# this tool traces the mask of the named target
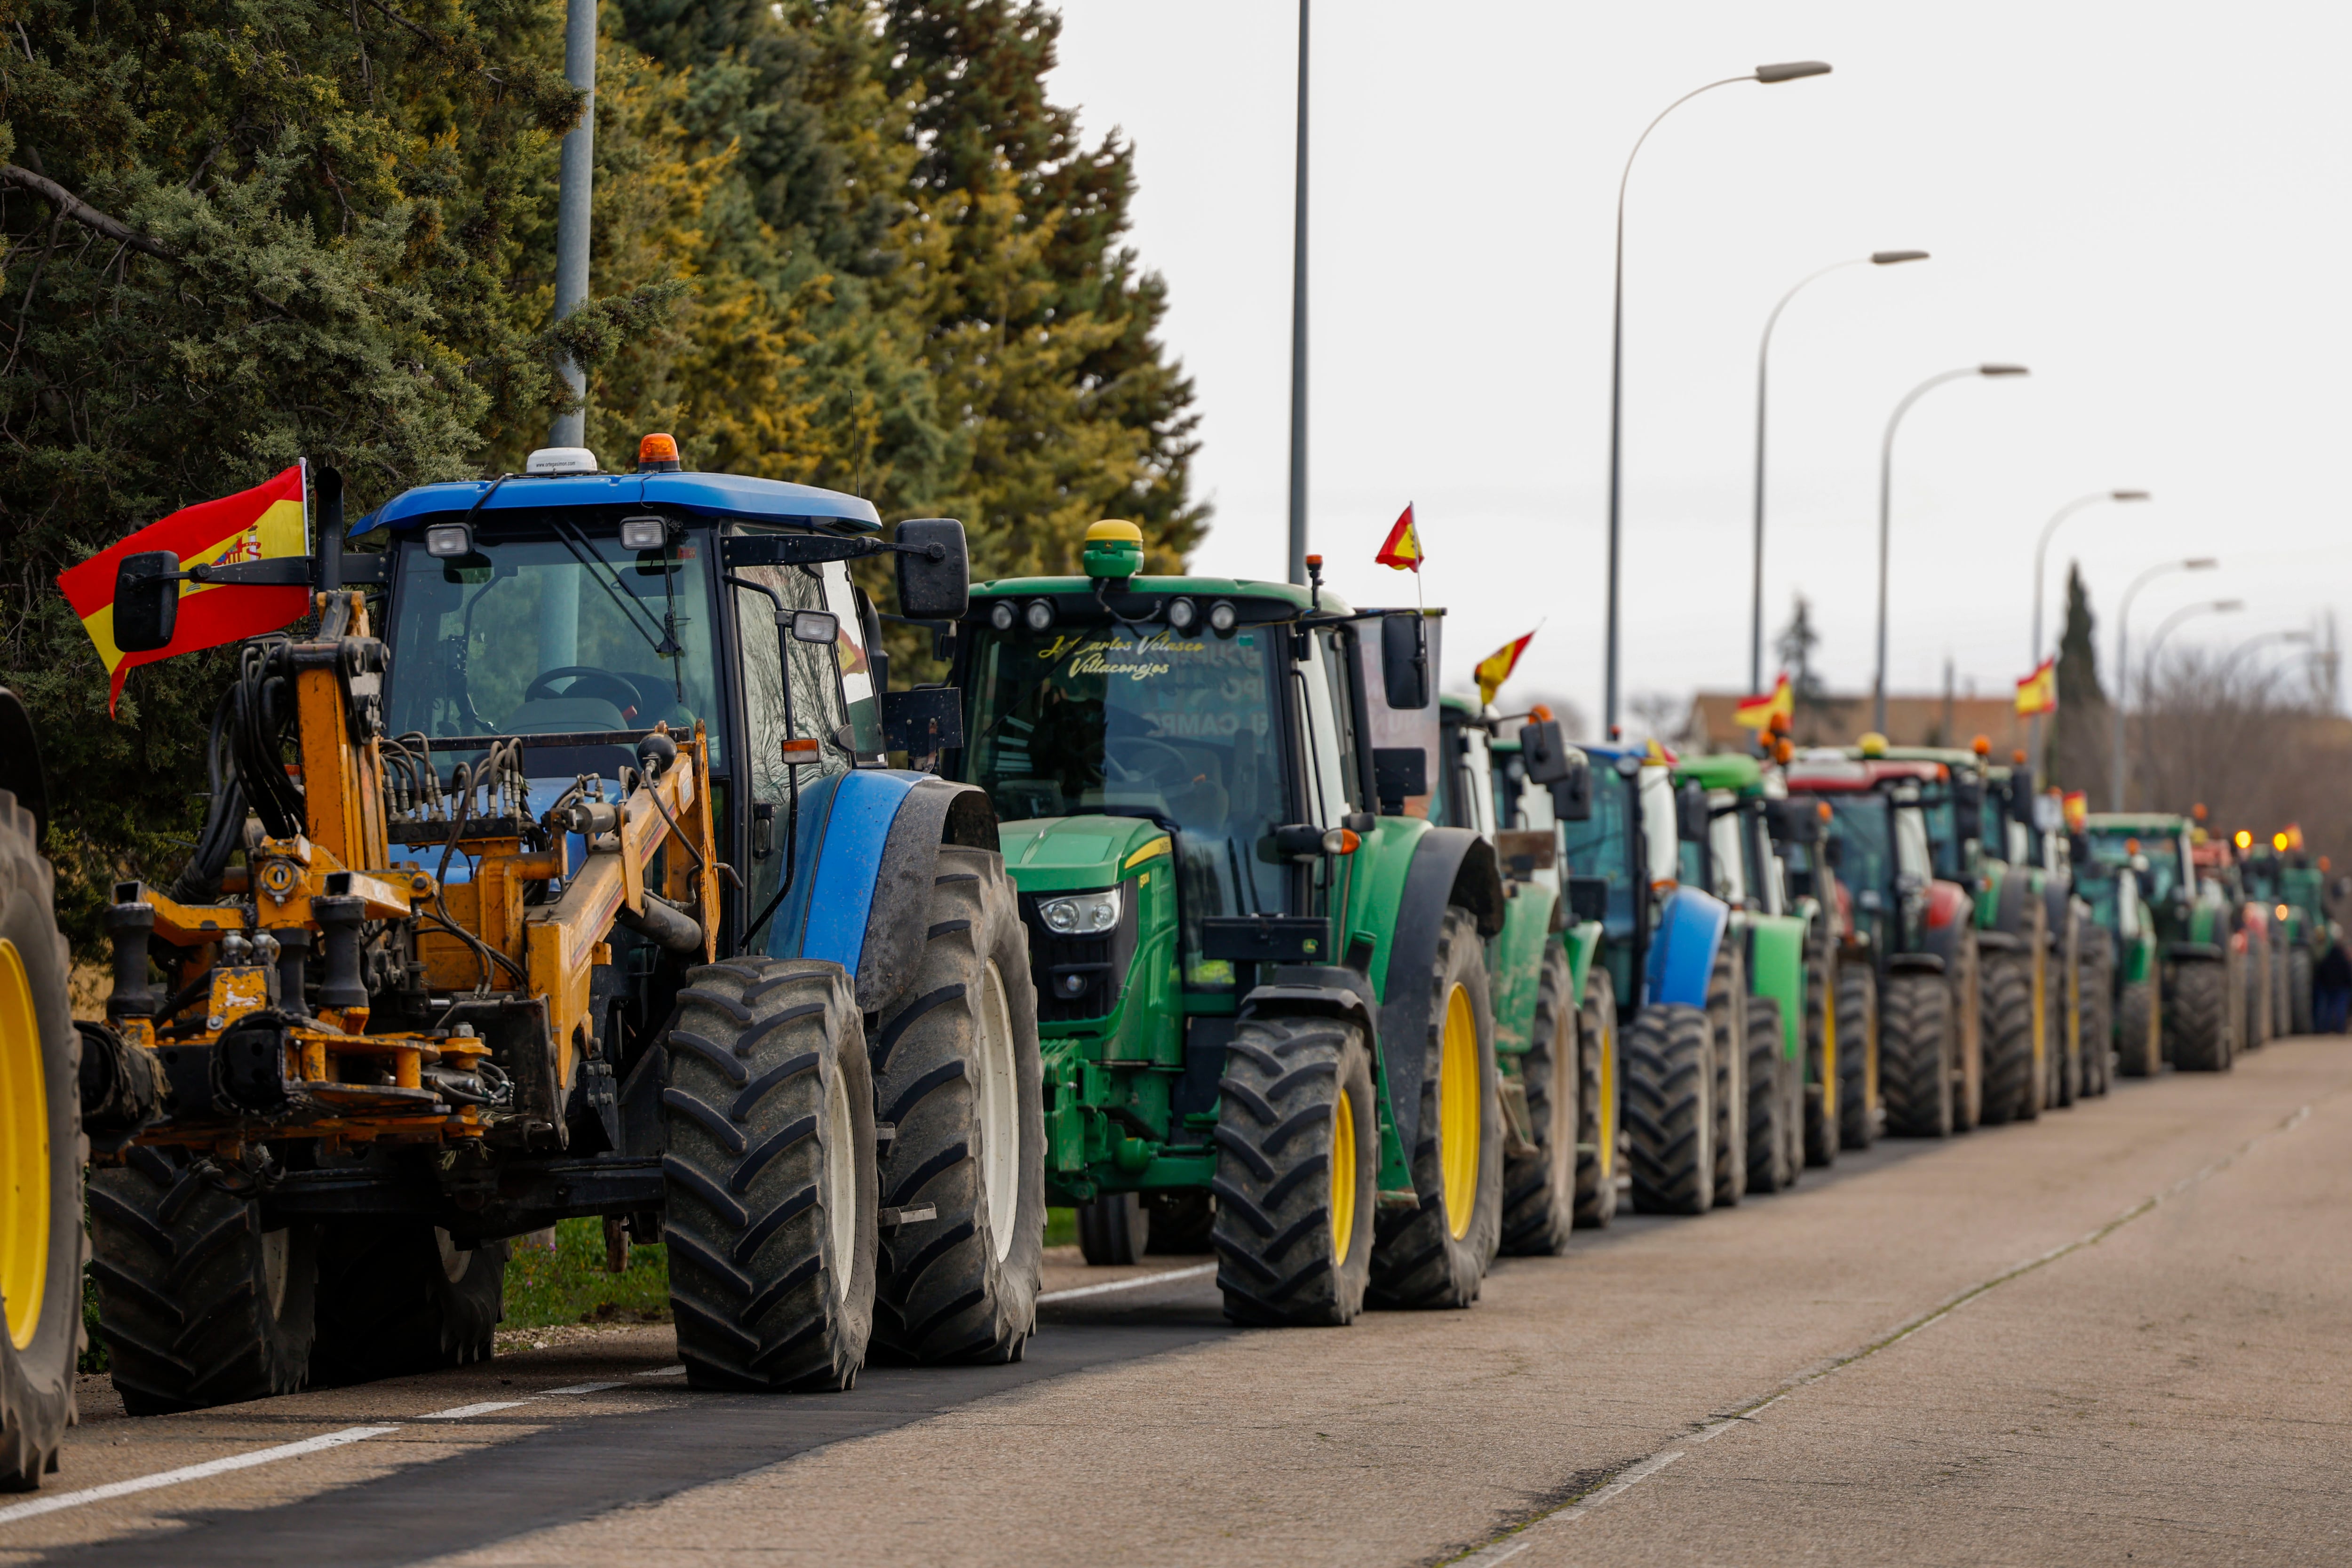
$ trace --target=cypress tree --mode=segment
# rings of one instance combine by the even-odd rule
[[[2112,713],[2100,680],[2094,634],[2095,625],[2078,563],[2070,563],[2067,584],[2066,613],[2055,672],[2059,708],[2052,716],[2047,754],[2048,782],[2063,790],[2086,792],[2096,809],[2105,808],[2109,786]]]

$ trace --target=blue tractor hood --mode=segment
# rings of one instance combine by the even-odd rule
[[[509,476],[501,481],[476,480],[431,484],[410,489],[355,521],[348,531],[353,538],[386,527],[402,531],[464,514],[480,503],[478,517],[508,510],[573,507],[655,506],[671,513],[746,522],[783,523],[863,532],[878,531],[881,522],[873,503],[858,497],[811,486],[722,473],[647,472],[613,475]]]

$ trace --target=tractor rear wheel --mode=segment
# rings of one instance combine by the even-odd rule
[[[1716,1126],[1713,1029],[1706,1011],[1685,1005],[1660,1004],[1642,1009],[1624,1036],[1625,1114],[1630,1134],[1632,1195],[1637,1212],[1691,1215],[1706,1214],[1713,1205]]]
[[[1750,996],[1747,1004],[1746,1028],[1747,1044],[1746,1081],[1748,1110],[1746,1191],[1750,1194],[1778,1193],[1794,1185],[1801,1162],[1790,1156],[1801,1135],[1801,1086],[1795,1082],[1797,1066],[1786,1054],[1780,1001],[1769,996]]]
[[[1972,1131],[1981,1123],[1984,1095],[1984,1027],[1979,973],[1982,955],[1972,929],[1961,930],[1947,976],[1951,1023],[1952,1125],[1953,1131]]]
[[[52,868],[39,854],[34,816],[0,790],[0,1491],[32,1489],[53,1468],[63,1429],[76,1421],[75,1373],[84,1332],[81,1300],[83,1245],[79,1076],[80,1038],[71,1018],[67,984],[67,948],[54,920]]]
[[[1840,973],[1826,915],[1816,917],[1817,932],[1805,970],[1804,1061],[1800,1091],[1801,1098],[1801,1159],[1806,1165],[1823,1168],[1833,1164],[1840,1147],[1840,1084],[1839,1037],[1833,1028]]]
[[[2114,1058],[2113,1051],[2114,1016],[2113,944],[2105,928],[2085,924],[2079,953],[2077,1028],[2082,1097],[2095,1098],[2105,1095],[2111,1088]]]
[[[2170,1031],[2175,1068],[2184,1071],[2220,1071],[2228,1069],[2231,1059],[2230,1034],[2228,970],[2225,964],[2208,963],[2182,963],[2179,967],[2175,989],[2173,1027]]]
[[[1318,1016],[1274,1016],[1243,1020],[1228,1046],[1219,1102],[1213,1240],[1226,1318],[1244,1326],[1338,1326],[1353,1321],[1364,1304],[1372,1268],[1380,1141],[1370,1054],[1360,1027],[1345,1020]]]
[[[1736,1206],[1746,1191],[1748,1173],[1748,989],[1741,931],[1727,929],[1717,950],[1707,992],[1706,1011],[1710,1021],[1716,1128],[1714,1154],[1714,1207]]]
[[[1842,962],[1838,969],[1835,1026],[1839,1087],[1838,1144],[1846,1151],[1868,1150],[1875,1137],[1874,1110],[1880,1071],[1878,988],[1875,970],[1869,962]]]
[[[1955,1131],[1952,990],[1942,975],[1915,972],[1891,974],[1879,997],[1880,1091],[1885,1106],[1885,1131],[1894,1136],[1948,1137]]]
[[[2239,1037],[2238,1049],[2249,1052],[2260,1048],[2271,1037],[2267,955],[2249,940],[2242,967],[2243,977],[2243,1028]]]
[[[457,1366],[491,1358],[497,1324],[503,1319],[503,1281],[509,1248],[505,1239],[459,1250],[446,1231],[421,1221],[356,1219],[320,1227],[313,1341],[309,1380],[317,1386],[352,1384]]]
[[[845,969],[826,961],[740,958],[689,971],[666,1039],[666,1227],[671,1298],[679,1352],[692,1387],[756,1391],[848,1389],[865,1361],[874,1321],[877,1195],[872,1081],[855,993]]]
[[[1380,1307],[1463,1308],[1473,1303],[1499,1244],[1503,1143],[1499,1089],[1488,978],[1474,916],[1464,909],[1449,907],[1440,929],[1431,975],[1433,991],[1417,1142],[1410,1164],[1418,1207],[1376,1216],[1370,1298]]]
[[[1588,977],[1586,997],[1579,1011],[1578,1030],[1581,1075],[1577,1140],[1576,1225],[1580,1228],[1598,1228],[1609,1226],[1619,1205],[1622,1070],[1617,1013],[1612,976],[1595,962]]]
[[[2036,1075],[2032,959],[2029,954],[2008,951],[1984,952],[1979,964],[1984,1064],[1981,1121],[1990,1126],[2036,1117],[2040,1112],[2042,1087]]]
[[[2298,946],[2289,955],[2287,978],[2291,1027],[2296,1036],[2307,1036],[2313,1032],[2313,960],[2308,948]]]
[[[1139,1264],[1149,1249],[1152,1232],[1152,1218],[1137,1192],[1108,1193],[1076,1205],[1075,1219],[1082,1257],[1090,1267],[1122,1266]]]
[[[2123,1076],[2138,1078],[2154,1077],[2162,1065],[2159,1034],[2162,1019],[2154,981],[2145,979],[2123,983],[2117,993],[2116,1030],[2118,1070]]]
[[[100,1333],[109,1347],[112,1383],[131,1415],[160,1415],[294,1393],[305,1384],[314,1336],[317,1253],[315,1227],[299,1224],[264,1232],[257,1202],[230,1191],[209,1160],[192,1163],[180,1152],[133,1147],[122,1168],[99,1172],[89,1186]]]
[[[1549,1256],[1564,1251],[1575,1225],[1580,1110],[1578,1092],[1581,1077],[1576,1033],[1578,1019],[1572,998],[1572,972],[1564,947],[1549,942],[1538,976],[1529,1049],[1520,1059],[1519,1071],[1537,1150],[1530,1155],[1505,1157],[1501,1251],[1516,1255]]]
[[[894,1209],[935,1208],[935,1217],[899,1224],[880,1244],[875,1315],[875,1348],[896,1360],[996,1363],[1018,1362],[1034,1325],[1045,1215],[1042,1068],[1026,934],[999,853],[949,845],[939,849],[925,952],[909,983],[879,1014],[867,1041],[878,1118],[896,1131],[878,1169],[882,1205]],[[1147,1220],[1128,1197],[1136,1219],[1132,1262],[1145,1250]]]

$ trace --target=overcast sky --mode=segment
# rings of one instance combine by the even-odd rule
[[[2051,637],[2067,561],[2081,560],[2098,615],[2104,674],[2122,584],[2154,562],[2210,552],[2223,569],[2151,583],[2132,612],[2139,642],[2172,610],[2218,596],[2245,599],[2244,613],[2185,620],[2174,637],[2226,646],[2346,607],[2352,489],[2339,455],[2347,417],[2345,220],[2351,8],[2314,4],[1633,4],[1325,2],[1314,14],[1309,542],[1357,603],[1410,602],[1412,581],[1370,561],[1403,503],[1418,504],[1429,603],[1449,606],[1450,685],[1475,655],[1543,622],[1508,695],[1557,691],[1597,710],[1601,671],[1612,205],[1620,169],[1643,125],[1683,91],[1773,60],[1828,59],[1832,77],[1720,88],[1674,111],[1643,148],[1628,198],[1624,692],[1740,687],[1746,682],[1757,340],[1774,300],[1811,269],[1879,248],[1927,248],[1928,263],[1832,273],[1789,307],[1774,343],[1767,629],[1802,591],[1815,605],[1822,673],[1838,688],[1866,687],[1872,668],[1879,441],[1893,404],[1933,373],[1993,359],[2029,364],[2028,381],[1963,380],[1928,394],[1905,420],[1895,460],[1891,679],[1896,690],[1940,689],[1944,662],[1989,692],[2029,669],[2032,551],[2040,525],[2069,498],[2120,485],[2154,490],[2154,505],[2092,508],[2063,525],[2051,552]],[[1139,143],[1135,246],[1172,291],[1165,339],[1195,379],[1202,418],[1196,489],[1216,510],[1200,570],[1278,578],[1285,562],[1296,9],[1280,0],[1067,0],[1055,91],[1096,138],[1116,126]]]

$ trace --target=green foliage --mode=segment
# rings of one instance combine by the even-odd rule
[[[1043,1244],[1047,1247],[1077,1245],[1077,1237],[1076,1208],[1071,1207],[1048,1207]]]
[[[2066,612],[2055,669],[2058,707],[2050,721],[2052,727],[2047,753],[2047,781],[2063,788],[2087,792],[2093,809],[2106,810],[2111,765],[2111,711],[2100,681],[2093,617],[2078,564],[2070,564],[2067,581]]]
[[[606,1254],[602,1222],[592,1217],[560,1222],[554,1228],[555,1247],[551,1252],[517,1238],[505,1279],[505,1328],[535,1328],[580,1323],[669,1321],[667,1249],[659,1245],[632,1246],[625,1271],[617,1275],[606,1272]]]

